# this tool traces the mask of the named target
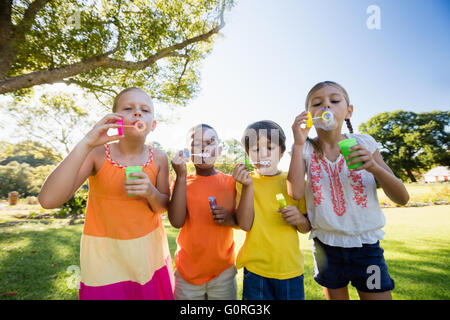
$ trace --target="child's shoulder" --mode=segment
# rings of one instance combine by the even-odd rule
[[[362,133],[347,133],[348,138],[363,139],[371,139],[375,140],[371,135]]]
[[[92,149],[90,153],[88,155],[88,159],[90,159],[94,164],[94,172],[98,172],[101,167],[105,161],[106,159],[106,151],[107,145],[101,145]]]
[[[225,173],[219,170],[216,171],[218,171],[218,175],[222,177],[224,179],[229,180],[233,180],[234,182],[234,179],[232,175]]]
[[[159,162],[163,161],[164,162],[168,162],[168,157],[165,151],[162,150],[154,147],[151,147],[153,155],[155,162]]]
[[[169,165],[168,162],[168,158],[167,154],[163,150],[150,146],[150,150],[152,154],[152,160],[158,170],[165,169],[163,170],[168,170]]]
[[[357,133],[359,134],[347,134],[347,137],[350,138],[355,138],[357,143],[362,145],[366,148],[373,152],[377,149],[378,149],[379,145],[378,143],[371,135],[367,134],[363,134]]]

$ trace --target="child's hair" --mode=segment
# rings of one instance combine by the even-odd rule
[[[196,135],[196,133],[199,129],[202,133],[202,135],[201,136],[203,141],[203,130],[208,129],[214,131],[215,136],[216,134],[217,141],[216,141],[219,145],[220,141],[219,136],[217,133],[216,129],[215,129],[208,124],[203,123],[199,123],[201,124],[198,124],[189,129],[186,142],[187,142],[187,145],[190,146]],[[201,137],[199,136],[197,136],[197,139]]]
[[[140,91],[148,95],[145,91],[138,87],[130,87],[123,90],[118,94],[117,95],[114,99],[113,103],[112,112],[116,112],[117,110],[117,105],[119,100],[122,95],[130,91]]]
[[[286,137],[284,132],[282,128],[278,124],[273,121],[269,120],[263,120],[250,124],[245,130],[241,141],[244,146],[245,150],[248,155],[249,151],[249,148],[256,143],[258,143],[259,139],[260,133],[265,133],[267,140],[276,144],[280,147],[282,153],[284,153],[286,149]],[[271,141],[274,137],[275,141]]]
[[[195,132],[200,129],[202,130],[206,129],[210,129],[213,130],[218,140],[219,138],[217,132],[213,127],[207,124],[201,123],[191,128],[188,132],[188,139],[193,139],[194,137]]]
[[[308,110],[309,108],[309,104],[311,96],[313,93],[322,88],[328,86],[332,86],[337,88],[342,91],[344,97],[348,105],[350,105],[349,95],[348,94],[346,90],[339,84],[333,81],[324,81],[318,83],[312,87],[308,94],[306,98],[305,105],[305,109]],[[308,138],[314,149],[321,159],[323,156],[323,152],[317,140]],[[345,119],[346,124],[348,129],[350,133],[353,133],[353,128],[350,119]]]

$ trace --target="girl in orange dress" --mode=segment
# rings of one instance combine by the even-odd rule
[[[44,208],[56,208],[71,198],[75,191],[89,178],[89,194],[80,251],[81,279],[79,294],[79,299],[173,299],[173,282],[172,265],[167,238],[161,219],[161,213],[166,211],[169,198],[168,159],[165,153],[145,145],[146,136],[155,128],[154,109],[151,99],[145,92],[138,88],[129,88],[122,91],[115,99],[112,114],[105,116],[75,147],[46,180],[39,195],[39,201]],[[143,171],[129,174],[136,179],[126,179],[125,170],[126,166],[141,166]],[[121,128],[117,121],[123,121],[123,135],[108,136],[107,131],[111,128]],[[145,130],[137,130],[132,126],[138,121],[144,123]],[[118,143],[107,143],[118,139]]]

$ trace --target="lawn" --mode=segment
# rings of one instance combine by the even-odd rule
[[[3,206],[0,210],[0,300],[11,299],[77,299],[78,295],[74,283],[79,263],[79,249],[82,224],[69,225],[69,219],[18,219],[13,216],[30,209]],[[394,208],[384,209],[387,218],[386,235],[382,244],[390,273],[396,284],[393,294],[393,299],[450,299],[450,278],[448,272],[450,261],[450,221],[448,217],[450,206],[442,205],[413,208]],[[311,242],[306,235],[301,235],[300,243],[305,256],[305,287],[306,299],[324,299],[321,287],[314,282],[312,273],[313,263],[311,252]],[[173,255],[176,248],[175,240],[178,232],[164,220],[169,240],[170,249]],[[242,244],[246,235],[241,231],[236,231],[235,236],[237,250]],[[239,298],[242,293],[242,268],[238,274]],[[357,291],[350,287],[350,295],[353,300],[358,298]]]
[[[450,202],[450,183],[405,183],[405,187],[406,187],[410,196],[409,204],[423,203],[439,201],[445,201]],[[380,187],[377,192],[380,203],[386,202],[393,205],[393,204],[384,193],[384,192]]]

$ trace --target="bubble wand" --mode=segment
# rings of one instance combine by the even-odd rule
[[[313,120],[316,119],[321,119],[326,122],[331,121],[333,118],[333,116],[330,111],[325,111],[321,116],[317,117],[312,117],[311,112],[308,112],[307,116],[308,118],[306,122],[306,126],[307,128],[311,128],[313,125]]]
[[[187,150],[185,150],[183,151],[186,157],[188,158],[192,155],[193,156],[205,157],[206,158],[210,157],[212,155],[209,153],[192,153],[192,154]]]
[[[129,127],[134,128],[139,132],[141,132],[146,130],[147,126],[145,122],[139,120],[137,121],[132,125],[125,125],[123,124],[123,120],[120,120],[116,122],[118,124],[122,126],[116,129],[118,129],[118,133],[119,135],[123,135],[123,128],[125,127]]]
[[[276,194],[276,199],[279,205],[280,210],[281,209],[283,209],[287,206],[287,202],[282,193],[278,193],[280,194]]]

